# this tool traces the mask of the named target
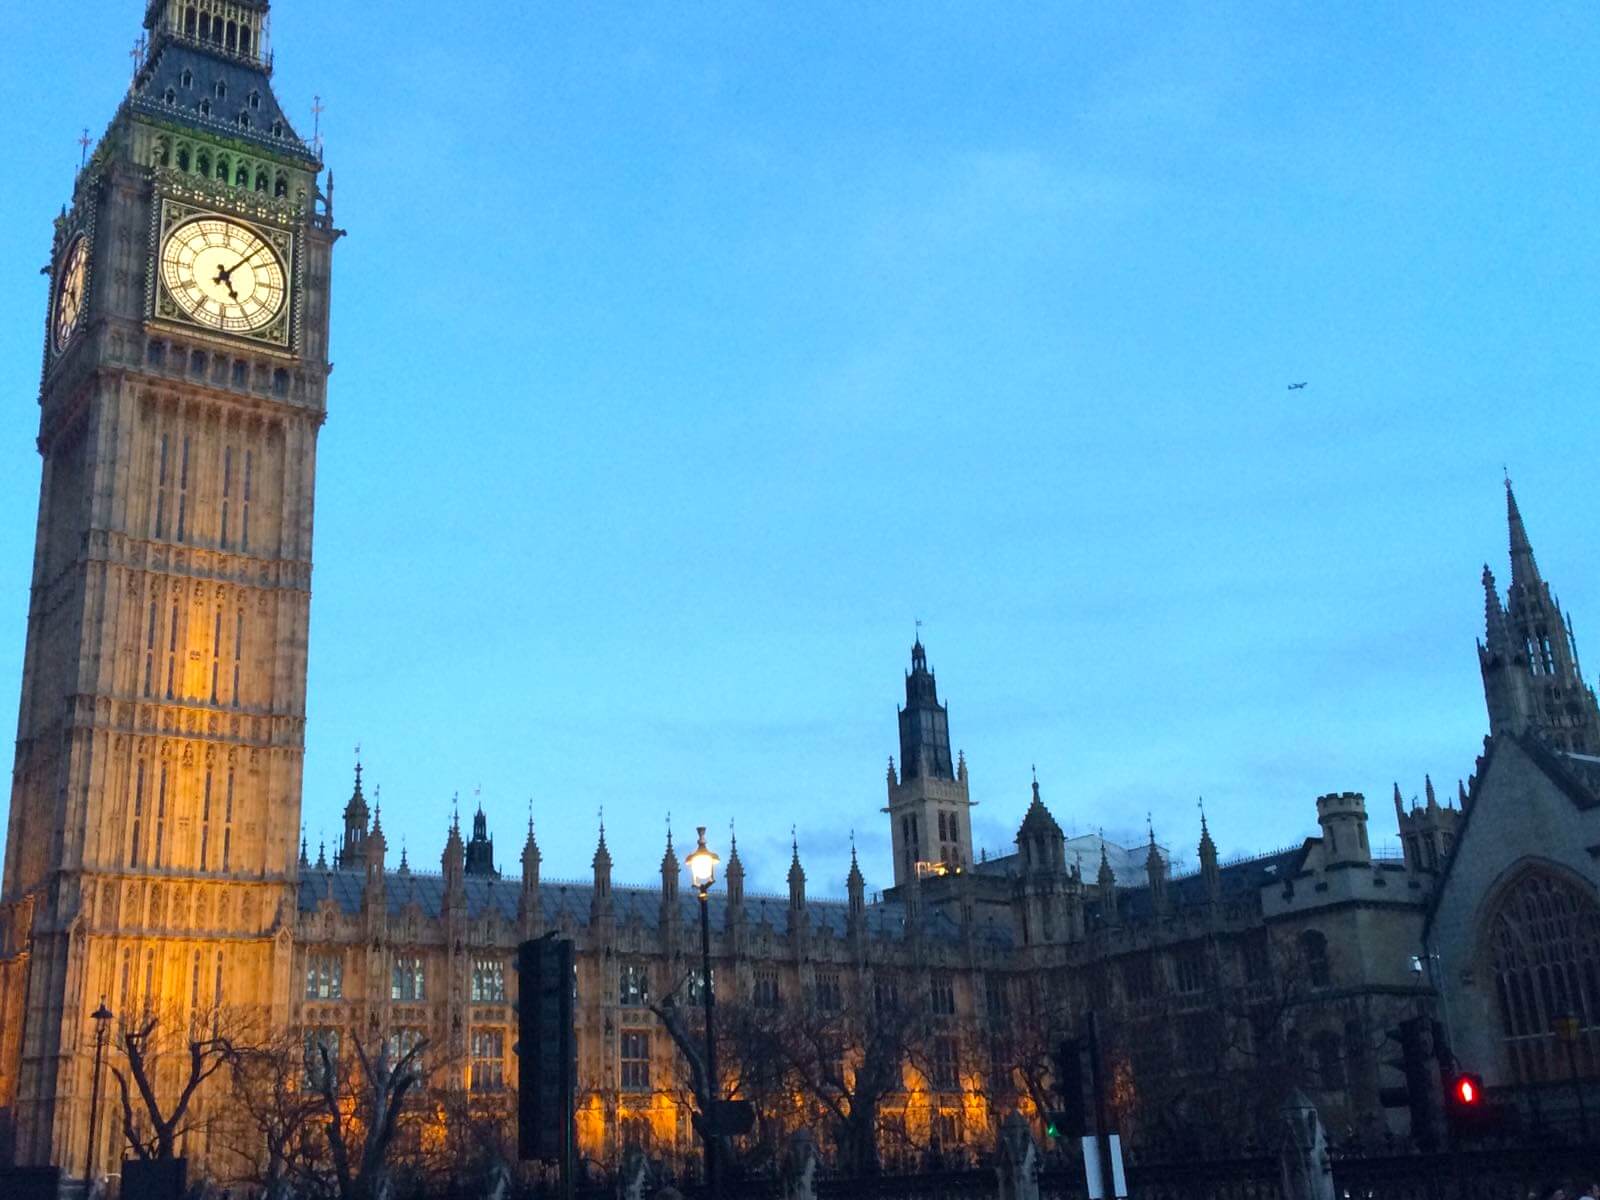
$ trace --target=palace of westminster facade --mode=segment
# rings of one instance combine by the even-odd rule
[[[452,821],[437,874],[395,862],[357,776],[332,864],[299,843],[315,452],[325,413],[331,254],[339,235],[318,155],[296,136],[273,95],[264,37],[269,0],[148,0],[146,52],[130,89],[55,225],[38,443],[44,466],[0,912],[0,1151],[18,1163],[84,1163],[95,1008],[202,1012],[252,1005],[274,1029],[325,1039],[429,1039],[437,1084],[489,1098],[514,1085],[515,945],[552,930],[576,941],[579,967],[579,1132],[582,1154],[610,1161],[627,1138],[682,1152],[694,1144],[677,1052],[652,1005],[695,971],[698,907],[669,834],[657,887],[615,887],[602,829],[589,885],[546,884],[531,822],[516,877],[500,874],[481,810],[467,840]],[[842,902],[811,898],[797,849],[785,898],[746,896],[736,847],[711,900],[713,976],[720,1003],[853,1009],[889,982],[925,1007],[934,1049],[886,1111],[908,1138],[984,1141],[997,1114],[1032,1102],[1015,1080],[981,1083],[988,1068],[957,1029],[1073,1031],[1090,1008],[1101,1015],[1117,1088],[1148,1096],[1218,1075],[1220,995],[1275,1015],[1292,1061],[1336,1128],[1381,1126],[1381,1030],[1417,1010],[1445,1014],[1458,1055],[1494,1085],[1534,1084],[1566,1071],[1553,1037],[1556,1016],[1576,1014],[1583,1070],[1594,1072],[1600,1021],[1600,709],[1581,675],[1572,630],[1540,574],[1508,484],[1512,579],[1504,602],[1485,567],[1486,629],[1479,648],[1491,733],[1458,799],[1395,805],[1403,858],[1373,854],[1364,797],[1346,791],[1314,800],[1319,834],[1291,849],[1223,864],[1201,818],[1196,871],[1175,876],[1157,843],[1133,851],[1063,834],[1040,794],[1020,798],[1015,854],[974,859],[968,784],[921,642],[914,647],[887,785],[895,883],[872,901],[853,855]],[[117,1121],[101,1121],[97,1162],[119,1157]]]

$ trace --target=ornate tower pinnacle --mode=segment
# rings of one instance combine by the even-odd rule
[[[1600,754],[1600,709],[1593,690],[1582,679],[1577,647],[1570,620],[1540,574],[1523,518],[1508,478],[1506,492],[1511,581],[1503,609],[1495,592],[1494,576],[1484,567],[1486,629],[1478,650],[1492,737],[1534,733],[1556,750],[1589,755]]]

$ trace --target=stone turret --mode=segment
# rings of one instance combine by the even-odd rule
[[[363,768],[359,758],[355,766],[355,778],[353,792],[344,810],[342,840],[336,852],[336,858],[345,869],[361,870],[365,841],[368,835],[369,811],[363,794],[362,779]]]
[[[521,855],[522,875],[518,909],[519,926],[525,939],[533,937],[542,932],[543,914],[540,899],[540,875],[542,856],[536,841],[533,817],[530,806],[526,841]]]
[[[805,890],[806,876],[799,859],[797,838],[792,837],[792,857],[787,876],[789,895],[789,934],[797,954],[801,953],[809,927],[809,915],[807,911]]]
[[[1364,797],[1361,793],[1347,792],[1320,796],[1317,801],[1318,822],[1323,831],[1323,860],[1325,865],[1365,865],[1371,862]]]
[[[598,846],[592,861],[593,873],[593,888],[591,908],[591,921],[597,924],[610,919],[612,911],[611,886],[612,861],[606,842],[603,818],[600,824]]]
[[[912,648],[912,666],[905,679],[906,704],[898,713],[900,758],[898,777],[892,757],[889,762],[888,797],[895,886],[905,887],[919,871],[932,866],[956,870],[971,867],[971,807],[965,758],[957,765],[952,759],[947,707],[939,701],[935,679],[919,636]]]
[[[1146,870],[1153,914],[1164,915],[1169,911],[1167,864],[1156,843],[1152,824],[1149,828],[1149,841],[1146,859]]]
[[[375,888],[381,893],[383,886],[387,842],[381,826],[381,806],[376,806],[370,832],[366,838],[364,860],[366,876],[366,885],[369,891]]]
[[[1097,877],[1097,891],[1103,925],[1112,926],[1119,924],[1120,916],[1117,902],[1115,876],[1109,861],[1103,836],[1101,842],[1101,857]]]
[[[460,830],[458,813],[453,813],[452,820],[448,831],[446,844],[441,857],[441,865],[447,898],[457,895],[464,896],[465,866],[465,852]]]
[[[478,877],[498,878],[500,873],[495,869],[493,839],[487,834],[486,815],[480,802],[474,815],[472,836],[465,849],[465,874]]]
[[[1394,803],[1405,862],[1409,869],[1420,872],[1434,873],[1442,870],[1453,847],[1465,806],[1465,786],[1458,783],[1458,796],[1462,806],[1439,805],[1430,776],[1425,776],[1425,802],[1410,808],[1403,803],[1398,782],[1394,789]]]

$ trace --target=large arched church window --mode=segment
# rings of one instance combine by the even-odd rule
[[[1600,905],[1588,890],[1548,872],[1529,871],[1504,894],[1491,919],[1488,934],[1502,1032],[1513,1077],[1519,1082],[1567,1079],[1570,1071],[1568,1037],[1580,1073],[1594,1075],[1597,1061],[1596,1039],[1600,1034]]]

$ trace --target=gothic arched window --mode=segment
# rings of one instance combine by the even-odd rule
[[[1505,892],[1488,925],[1488,947],[1492,960],[1501,1025],[1513,1073],[1520,1083],[1567,1078],[1570,1069],[1563,1037],[1570,1039],[1578,1069],[1591,1074],[1596,1067],[1595,1036],[1600,1029],[1600,906],[1590,892],[1550,873],[1531,870]]]

